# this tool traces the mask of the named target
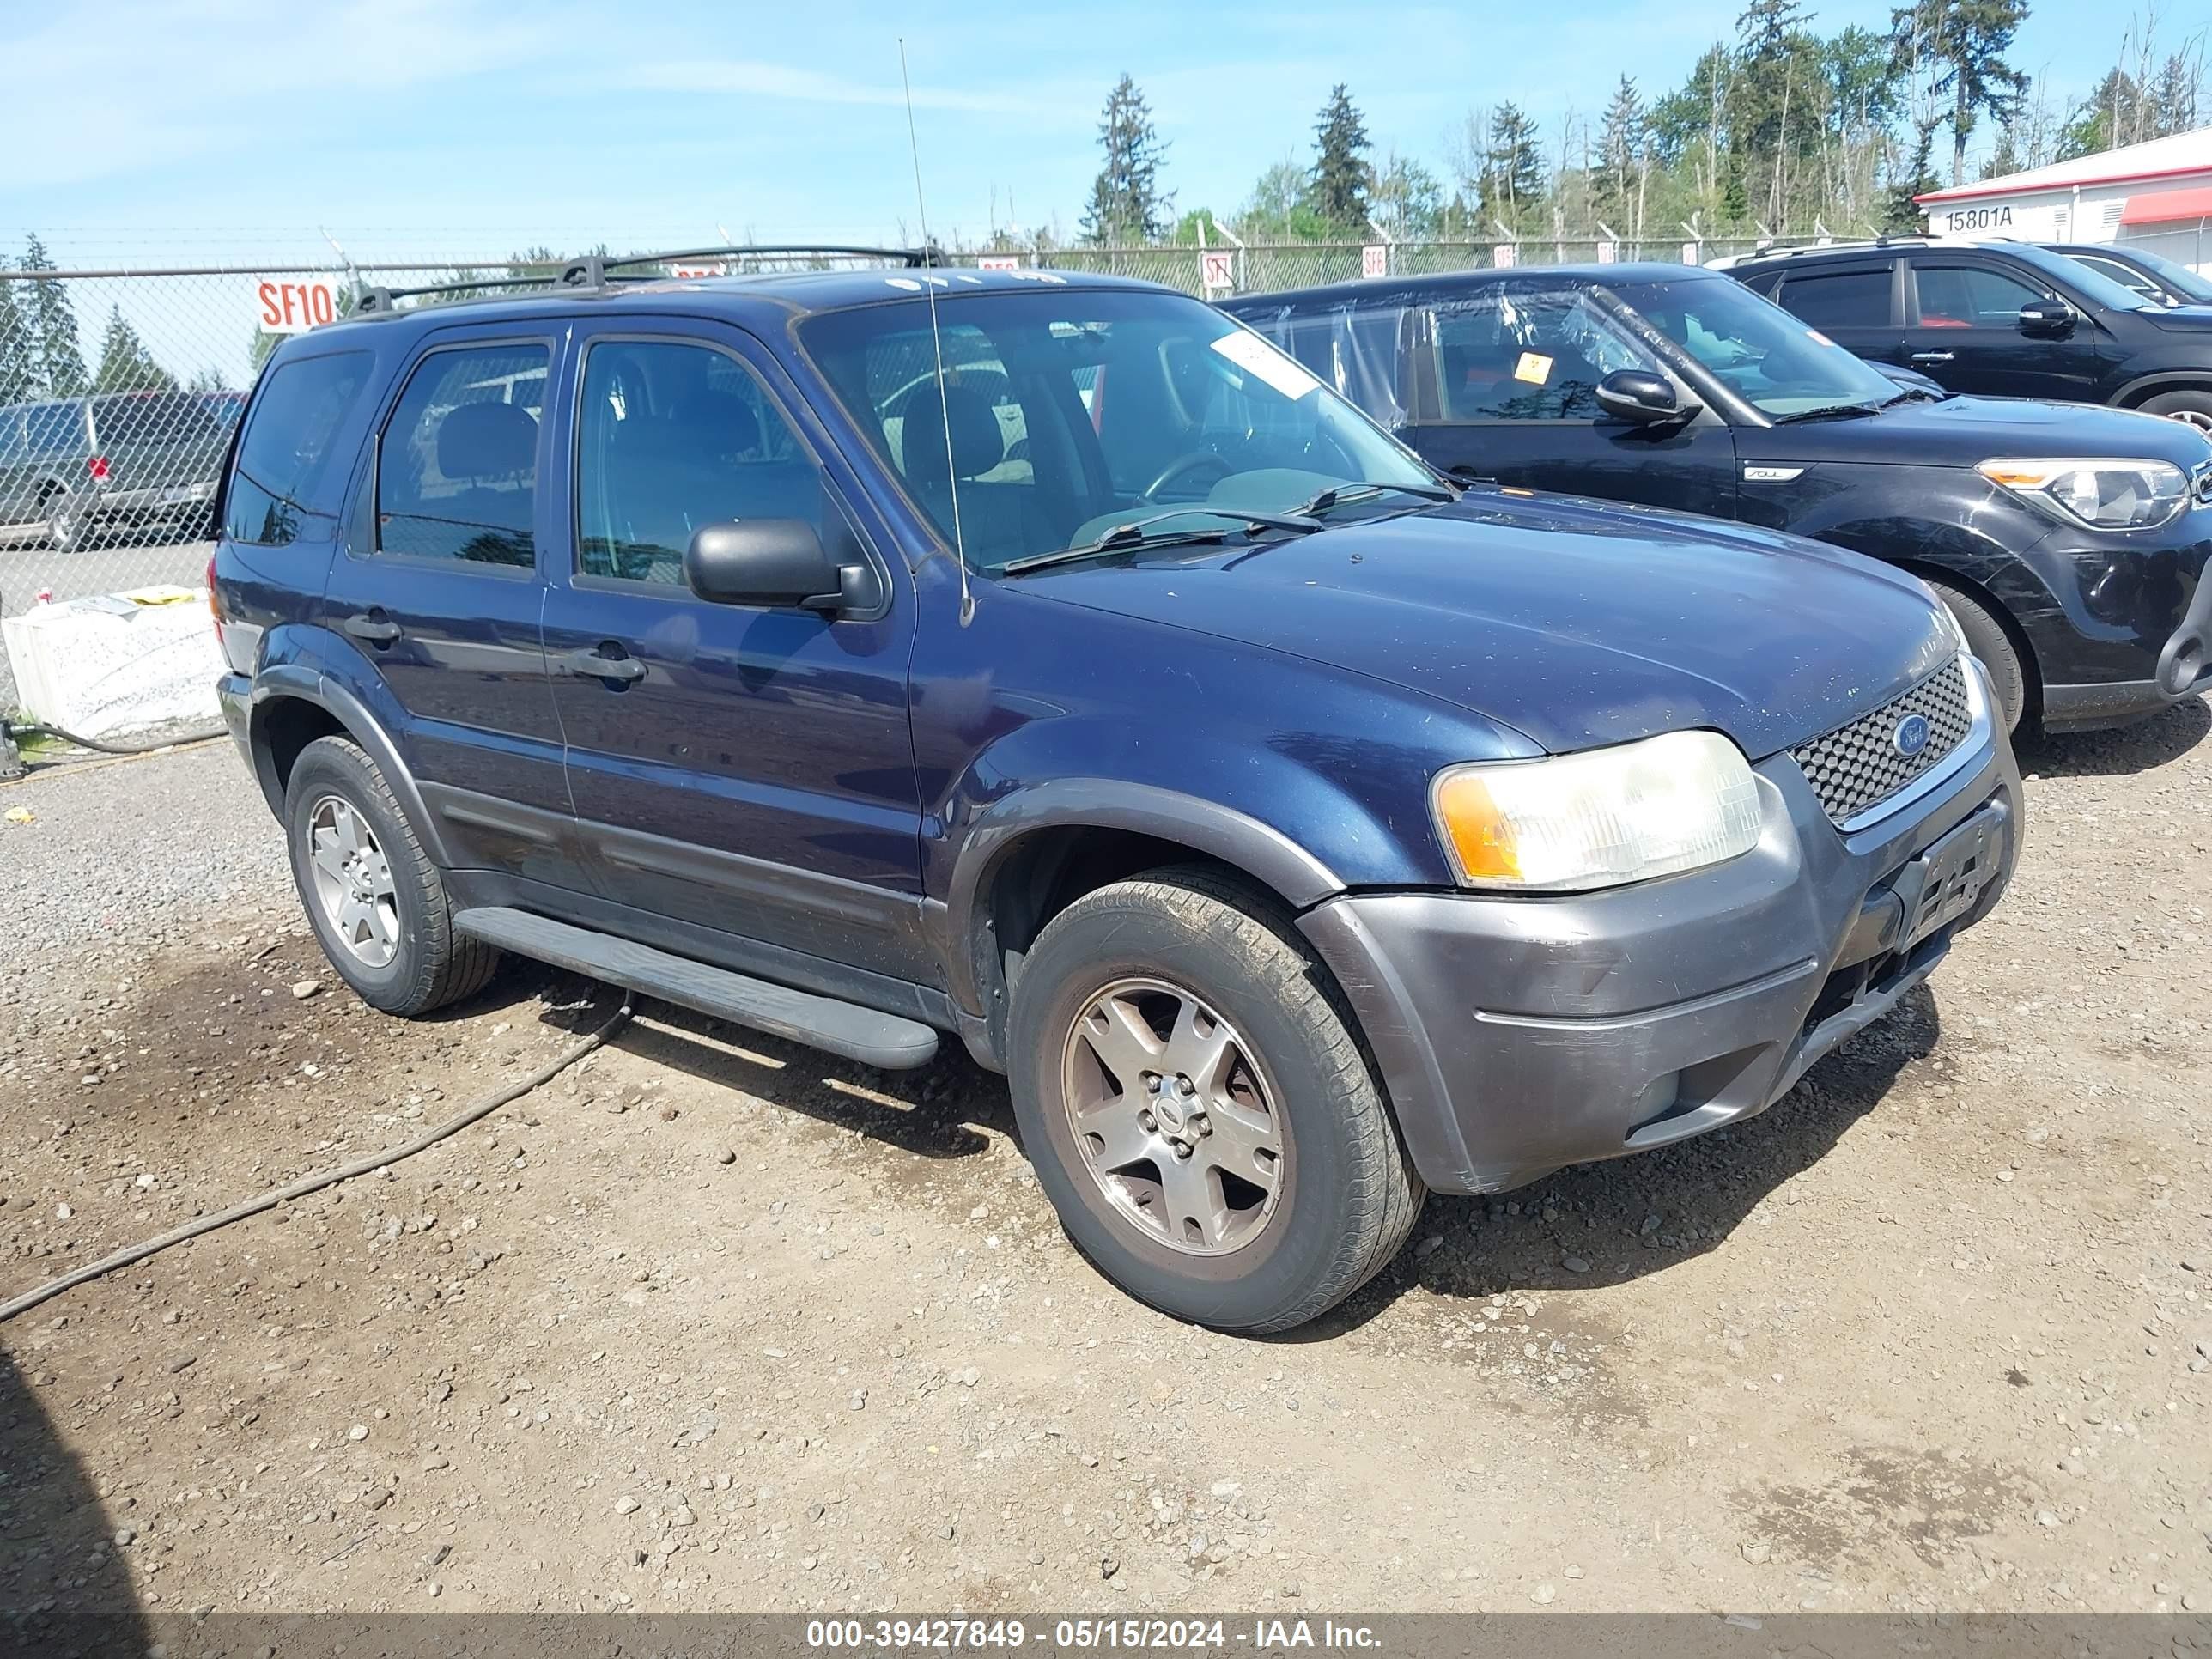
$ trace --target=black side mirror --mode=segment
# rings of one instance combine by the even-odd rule
[[[2036,301],[2021,308],[2018,319],[2019,331],[2032,337],[2048,337],[2063,336],[2073,331],[2078,315],[2070,305],[2063,300],[2052,298]]]
[[[1625,369],[1607,374],[1597,385],[1595,396],[1601,410],[1613,418],[1638,424],[1654,424],[1686,420],[1699,413],[1702,404],[1678,398],[1671,384],[1661,374],[1648,371]]]
[[[708,524],[694,532],[684,555],[684,575],[697,597],[711,602],[775,607],[798,607],[831,614],[870,609],[878,600],[878,584],[872,568],[862,560],[840,564],[826,550],[814,526],[799,519],[753,519]]]

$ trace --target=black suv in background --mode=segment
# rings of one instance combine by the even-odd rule
[[[1665,264],[1469,271],[1236,298],[1225,307],[1381,419],[1431,465],[1462,476],[1727,518],[1819,538],[1911,570],[1943,597],[1990,672],[2008,723],[2039,715],[2048,730],[2106,726],[2155,710],[2211,683],[2212,588],[2199,581],[2212,546],[2212,447],[2187,426],[2106,410],[1957,397],[1901,385],[1717,271]]]
[[[2146,298],[2169,307],[2212,305],[2212,281],[2181,263],[2139,246],[2120,244],[2041,244],[2047,251],[2058,253],[2086,265]]]
[[[1911,367],[1960,393],[2093,403],[2176,416],[2212,433],[2212,309],[2172,309],[2074,258],[2027,243],[1906,241],[1796,250],[1730,264],[1727,273],[1863,357]]]

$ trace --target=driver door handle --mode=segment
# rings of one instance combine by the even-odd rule
[[[1911,361],[1915,363],[1947,363],[1954,361],[1954,354],[1948,350],[1942,351],[1931,350],[1911,353]]]
[[[647,665],[641,660],[625,653],[613,655],[602,654],[603,648],[572,651],[558,660],[567,672],[583,678],[630,684],[641,680],[647,673]],[[619,646],[611,647],[619,653]]]

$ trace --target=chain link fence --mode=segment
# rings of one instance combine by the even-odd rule
[[[283,334],[349,313],[373,291],[465,283],[527,291],[559,275],[557,264],[453,259],[369,266],[291,265],[122,270],[0,269],[0,617],[17,616],[36,604],[164,586],[200,586],[209,556],[210,510],[222,458],[258,368]],[[948,257],[955,265],[1006,263],[1133,276],[1211,298],[1376,275],[1373,247],[1352,244],[1070,249],[1012,257],[964,252]],[[1381,249],[1382,274],[1408,275],[1504,265],[1630,258],[1699,259],[1750,248],[1751,243],[1606,243],[1587,238],[1541,241],[1391,245]],[[802,254],[697,257],[639,274],[720,274],[848,264],[852,257]],[[0,652],[0,713],[15,708],[19,692],[5,652]]]

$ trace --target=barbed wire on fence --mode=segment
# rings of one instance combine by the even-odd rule
[[[203,581],[216,474],[256,374],[283,332],[343,315],[371,288],[399,291],[463,282],[528,292],[557,278],[566,261],[534,248],[526,253],[349,264],[339,260],[94,269],[0,268],[0,617],[16,615],[39,601]],[[1204,297],[1310,286],[1376,274],[1372,243],[1078,248],[1008,256],[965,251],[940,256],[951,266],[1004,262],[1143,278]],[[1694,260],[1749,248],[1748,242],[1626,244],[1590,236],[1534,242],[1396,243],[1382,247],[1382,270],[1400,276],[1499,265],[1636,258]],[[740,274],[849,264],[863,256],[728,253],[644,274]],[[18,693],[5,652],[0,650],[0,712],[15,707]]]

